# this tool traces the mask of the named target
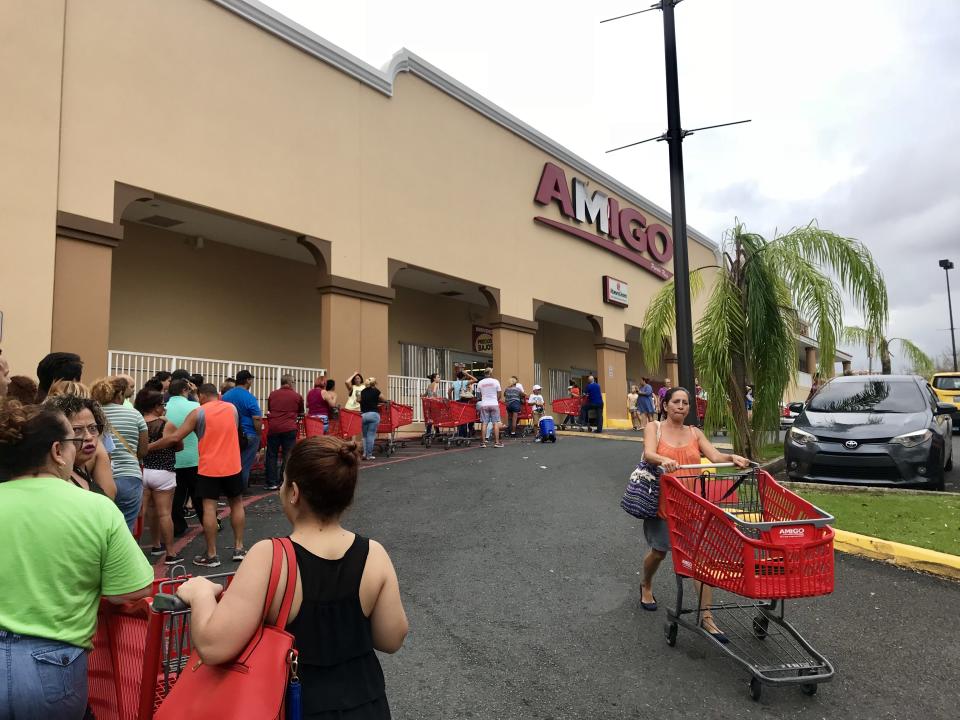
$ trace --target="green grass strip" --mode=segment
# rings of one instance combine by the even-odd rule
[[[847,493],[821,492],[801,490],[798,494],[836,517],[835,528],[960,556],[960,497],[947,495],[904,495],[888,493],[851,492]]]

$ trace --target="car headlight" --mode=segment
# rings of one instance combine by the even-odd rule
[[[817,441],[817,437],[794,426],[789,430],[788,435],[792,443],[799,446],[805,446]]]
[[[932,432],[928,429],[926,429],[905,434],[892,438],[891,443],[899,444],[905,447],[910,448],[915,447],[929,441],[932,437]]]

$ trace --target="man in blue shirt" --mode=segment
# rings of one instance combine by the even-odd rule
[[[250,391],[254,377],[250,371],[245,369],[238,372],[236,376],[236,387],[223,394],[222,400],[233,404],[237,409],[240,420],[240,427],[247,439],[246,447],[241,449],[241,475],[244,489],[248,487],[250,471],[260,446],[262,411],[256,398]]]
[[[586,401],[582,406],[581,413],[580,424],[589,428],[589,414],[592,409],[596,414],[596,433],[602,432],[603,420],[603,409],[604,403],[601,388],[592,374],[587,377],[587,384],[584,390]]]

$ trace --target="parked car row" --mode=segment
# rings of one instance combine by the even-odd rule
[[[793,402],[788,409],[796,413],[784,441],[784,455],[788,479],[809,482],[895,487],[918,487],[943,490],[945,473],[953,468],[952,437],[954,420],[960,407],[960,373],[933,377],[934,385],[917,376],[897,375],[846,376],[834,378],[823,385],[807,404]]]

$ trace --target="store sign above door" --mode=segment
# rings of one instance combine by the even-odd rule
[[[596,228],[596,233],[569,223],[541,216],[535,216],[534,221],[594,244],[639,266],[664,280],[673,276],[664,266],[673,257],[673,241],[667,228],[660,224],[647,222],[646,217],[634,208],[620,208],[617,200],[599,191],[590,193],[585,182],[575,177],[568,185],[564,170],[549,161],[544,166],[534,202],[548,207],[555,200],[562,216],[581,225],[588,223]]]
[[[627,283],[612,277],[604,275],[603,278],[603,302],[622,307],[627,307],[629,303],[629,287]]]

